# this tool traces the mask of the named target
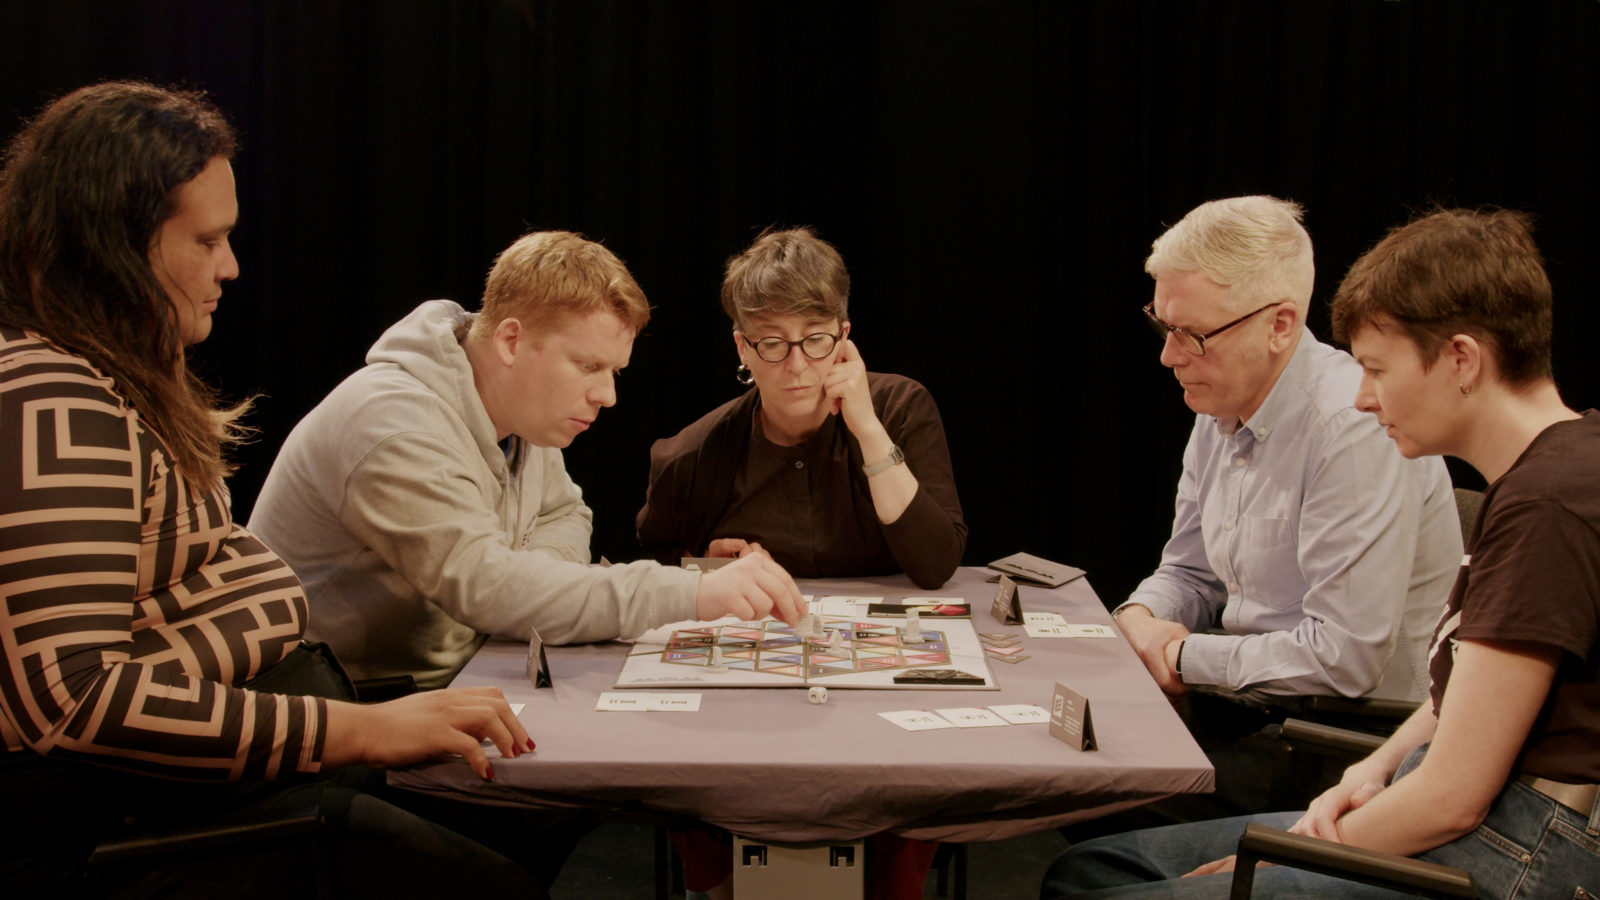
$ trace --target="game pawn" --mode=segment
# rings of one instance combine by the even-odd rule
[[[843,633],[842,629],[836,629],[832,632],[828,645],[830,651],[837,653],[843,650]]]
[[[925,640],[922,634],[918,609],[911,608],[906,611],[905,619],[904,640],[905,644],[920,644]]]
[[[719,674],[725,673],[729,671],[728,667],[724,661],[723,656],[723,651],[721,645],[712,645],[711,652],[707,667],[707,671],[712,673]]]

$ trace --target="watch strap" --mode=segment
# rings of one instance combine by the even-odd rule
[[[902,450],[896,445],[891,445],[890,453],[885,458],[863,466],[862,470],[865,476],[869,478],[889,469],[894,466],[904,463],[905,459]]]

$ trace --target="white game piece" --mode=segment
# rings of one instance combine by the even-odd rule
[[[807,695],[808,702],[815,705],[820,705],[827,702],[827,687],[814,686],[809,688]]]
[[[825,627],[824,618],[820,615],[815,615],[813,621],[813,637],[819,640],[823,639],[827,637],[827,631]]]
[[[832,632],[830,640],[828,645],[830,650],[837,652],[843,650],[843,640],[842,629],[837,629]]]
[[[810,613],[805,613],[800,619],[796,626],[795,630],[796,636],[803,640],[807,639],[812,635],[817,619],[817,617]]]
[[[911,608],[906,611],[905,619],[904,642],[908,644],[916,644],[923,643],[925,639],[922,634],[918,609]]]
[[[723,653],[721,645],[712,645],[709,662],[707,669],[708,672],[720,674],[728,672],[729,670],[723,659]]]

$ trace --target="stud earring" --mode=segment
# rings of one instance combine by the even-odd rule
[[[741,363],[736,370],[735,376],[736,380],[742,385],[748,386],[754,383],[755,380],[753,374],[748,367]]]

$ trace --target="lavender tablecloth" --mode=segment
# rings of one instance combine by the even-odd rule
[[[809,704],[804,688],[703,690],[699,712],[598,712],[597,695],[612,688],[627,648],[621,643],[546,648],[555,688],[534,689],[525,676],[526,644],[491,640],[453,682],[455,686],[499,685],[512,703],[527,704],[520,715],[538,749],[512,761],[491,756],[496,781],[482,782],[459,760],[442,760],[389,773],[392,785],[497,804],[569,807],[704,821],[750,838],[786,842],[849,840],[884,831],[927,840],[978,841],[1001,839],[1103,814],[1177,793],[1212,790],[1212,768],[1125,640],[1022,638],[1029,659],[1015,665],[993,662],[1001,691],[833,690],[824,705]],[[1057,679],[1087,697],[1099,749],[1082,753],[1051,737],[1045,724],[907,732],[876,715],[881,711],[1033,703],[1048,708]],[[939,591],[919,591],[902,577],[801,582],[813,595],[964,596],[973,604],[977,631],[1024,633],[989,617],[994,588],[987,569],[963,568]],[[1110,623],[1108,615],[1085,578],[1054,589],[1021,587],[1024,610],[1060,612],[1069,623]]]

